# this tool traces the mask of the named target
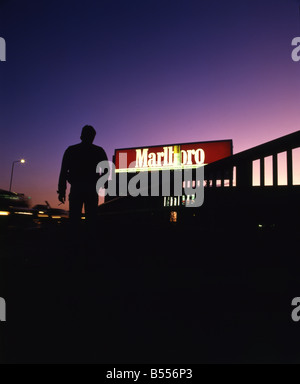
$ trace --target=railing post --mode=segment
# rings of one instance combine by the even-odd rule
[[[273,157],[273,186],[276,187],[278,186],[278,154],[274,154]]]
[[[212,181],[212,188],[216,188],[216,184],[217,186],[216,181],[216,176],[214,173]]]
[[[291,149],[287,151],[287,164],[288,182],[288,186],[293,186],[293,156],[292,151]]]
[[[266,159],[262,158],[260,160],[260,186],[263,187],[265,186],[265,160]]]
[[[229,185],[231,189],[233,186],[233,180],[234,174],[233,176],[233,172],[232,170],[232,174],[229,180]]]

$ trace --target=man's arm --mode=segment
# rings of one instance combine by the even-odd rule
[[[101,178],[104,176],[108,175],[108,177],[109,177],[111,170],[109,164],[107,155],[103,148],[100,147],[99,149],[98,158],[98,164],[104,162],[106,163],[106,167],[101,168],[101,172],[100,174]],[[108,183],[105,183],[105,188],[109,187],[108,186]],[[98,177],[99,179],[99,176]]]
[[[59,196],[58,197],[60,202],[64,204],[66,199],[66,195],[67,183],[69,167],[69,150],[67,150],[64,155],[59,179],[58,192]]]

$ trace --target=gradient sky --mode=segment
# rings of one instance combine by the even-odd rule
[[[95,144],[103,146],[111,159],[115,148],[228,139],[233,139],[235,153],[300,129],[300,63],[291,61],[292,39],[300,35],[299,0],[94,0],[0,0],[0,36],[5,38],[7,46],[7,62],[0,62],[0,188],[8,189],[12,161],[24,157],[27,161],[26,166],[16,166],[14,190],[32,196],[34,204],[48,200],[55,207],[58,174],[64,150],[69,146],[78,142],[82,125],[89,124],[94,125],[98,132]]]

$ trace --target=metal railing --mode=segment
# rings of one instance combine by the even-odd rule
[[[266,186],[265,180],[266,178],[265,159],[271,157],[272,159],[272,187],[279,187],[279,178],[278,155],[286,152],[287,187],[294,187],[294,171],[293,150],[300,148],[300,131],[297,132],[255,147],[208,165],[205,168],[205,176],[206,186],[214,188],[217,187],[222,187],[253,188],[253,163],[259,161],[260,181],[259,185],[262,187]]]

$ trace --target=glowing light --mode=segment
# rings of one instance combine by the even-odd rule
[[[173,223],[177,223],[178,219],[178,213],[176,211],[172,211],[170,215],[170,222]]]
[[[10,212],[2,211],[0,211],[0,216],[6,216],[10,215]]]
[[[196,169],[207,165],[208,164],[204,164],[202,165],[183,165],[179,166],[163,167],[158,167],[138,168],[134,168],[120,169],[116,169],[115,172],[118,173],[132,173],[145,172],[164,171],[184,170],[189,169]]]
[[[26,212],[15,212],[16,215],[23,215],[32,216],[33,214],[34,213]]]
[[[37,216],[40,218],[48,218],[49,216],[48,215],[40,214]]]
[[[194,169],[232,155],[232,140],[227,140],[225,141],[203,142],[183,144],[168,145],[162,146],[122,149],[115,150],[116,168],[116,173],[131,173],[152,171],[175,170]]]
[[[52,216],[52,219],[59,220],[61,219],[61,216]]]
[[[21,159],[20,162],[20,163],[25,164],[26,162],[26,160],[25,159]]]
[[[39,211],[39,215],[40,214],[42,215],[46,213],[43,211]]]

